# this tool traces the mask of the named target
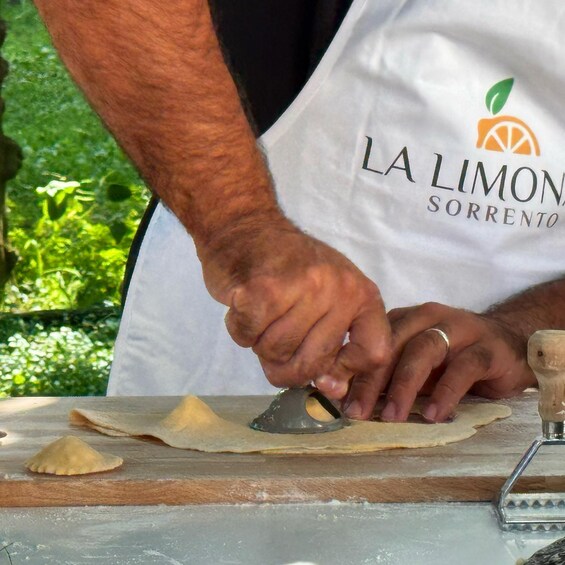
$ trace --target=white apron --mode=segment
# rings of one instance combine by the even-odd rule
[[[565,3],[558,0],[482,1],[416,0],[356,0],[314,75],[286,113],[262,138],[283,209],[302,229],[342,251],[380,287],[387,309],[431,300],[478,311],[532,285],[562,276],[565,264],[564,162],[565,132],[565,74],[563,70]],[[253,353],[232,343],[224,327],[225,308],[207,294],[193,242],[173,215],[160,204],[148,228],[131,283],[118,336],[108,395],[247,394],[272,392]]]

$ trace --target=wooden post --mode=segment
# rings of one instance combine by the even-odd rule
[[[0,297],[2,296],[4,286],[17,260],[17,255],[9,249],[7,239],[6,194],[6,187],[7,181],[15,176],[21,165],[22,157],[22,153],[19,147],[14,141],[3,134],[2,125],[2,121],[5,105],[1,95],[1,88],[4,80],[8,72],[8,63],[2,58],[0,53]],[[6,22],[0,19],[0,49],[3,44],[6,36]]]

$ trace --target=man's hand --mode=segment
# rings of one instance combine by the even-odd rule
[[[378,288],[341,254],[325,244],[304,234],[281,215],[277,218],[252,218],[239,223],[198,248],[207,287],[214,298],[231,307],[225,319],[228,330],[235,342],[244,347],[251,347],[258,356],[268,379],[274,386],[300,386],[314,380],[319,389],[331,398],[341,398],[347,393],[349,380],[357,373],[371,372],[388,365],[390,354],[390,329]]]
[[[498,398],[514,396],[535,383],[535,378],[526,361],[526,338],[492,312],[482,315],[434,303],[429,303],[418,306],[391,310],[388,315],[392,329],[392,364],[370,378],[358,377],[353,381],[346,405],[346,412],[352,417],[369,418],[380,393],[387,389],[386,402],[380,417],[388,421],[405,421],[418,394],[431,394],[422,415],[432,422],[441,422],[450,416],[463,396],[468,392],[491,398]],[[448,335],[449,347],[439,331],[425,331],[435,327]]]

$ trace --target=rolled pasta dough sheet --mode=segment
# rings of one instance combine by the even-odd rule
[[[275,453],[357,453],[399,448],[433,447],[466,439],[476,433],[476,428],[510,415],[512,411],[506,406],[488,402],[459,404],[456,416],[452,422],[439,424],[352,421],[351,425],[338,431],[314,434],[273,434],[250,429],[248,423],[256,414],[249,414],[246,422],[223,418],[212,411],[209,406],[196,396],[186,396],[171,413],[146,413],[108,412],[80,409],[71,410],[69,417],[71,423],[89,427],[104,434],[114,436],[149,436],[157,438],[172,447],[207,452],[224,452],[245,453],[252,452]]]

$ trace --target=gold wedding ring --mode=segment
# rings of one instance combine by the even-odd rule
[[[449,353],[450,347],[450,343],[448,335],[442,330],[438,328],[430,328],[426,330],[425,329],[424,333],[429,332],[435,332],[441,336],[441,337],[444,341],[447,349],[446,354]]]

